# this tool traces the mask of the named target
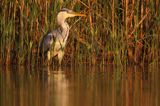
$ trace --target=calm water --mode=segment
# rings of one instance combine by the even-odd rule
[[[160,71],[158,71],[158,68],[145,69],[140,67],[129,67],[126,69],[122,69],[118,68],[114,70],[112,66],[106,66],[102,68],[98,67],[62,67],[64,68],[54,70],[50,68],[27,69],[22,67],[18,68],[0,68],[0,106],[160,106]]]

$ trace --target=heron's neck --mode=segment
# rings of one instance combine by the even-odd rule
[[[60,27],[61,25],[62,36],[64,40],[67,40],[69,33],[69,26],[67,22],[65,21],[62,23],[61,23]]]
[[[60,25],[62,29],[62,31],[65,30],[63,31],[68,30],[69,30],[69,26],[67,22],[65,21]]]

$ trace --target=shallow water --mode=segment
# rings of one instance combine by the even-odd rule
[[[103,68],[97,67],[78,67],[65,67],[58,69],[53,69],[45,67],[46,68],[36,68],[28,69],[23,67],[17,68],[0,68],[0,106],[107,106],[105,105],[112,106],[160,106],[160,73],[157,68],[145,68],[133,66],[129,66],[128,68],[124,69],[118,68],[114,68],[111,66],[104,66]]]

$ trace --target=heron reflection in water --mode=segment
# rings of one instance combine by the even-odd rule
[[[66,21],[67,18],[69,18],[77,16],[83,16],[83,17],[87,15],[83,14],[77,13],[69,9],[65,8],[64,8],[62,9],[61,9],[57,16],[57,22],[60,27],[59,28],[52,31],[45,35],[42,40],[40,44],[40,55],[42,56],[49,61],[52,58],[57,56],[58,58],[58,62],[60,66],[64,55],[64,50],[69,34],[69,28],[70,30],[68,23]],[[55,39],[55,43],[54,44],[53,49],[52,51],[52,47],[54,39]]]

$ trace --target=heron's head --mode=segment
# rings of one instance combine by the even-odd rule
[[[58,14],[57,17],[58,24],[60,24],[64,22],[67,18],[72,17],[79,16],[83,16],[83,17],[87,15],[79,13],[78,13],[66,8],[62,8]]]

